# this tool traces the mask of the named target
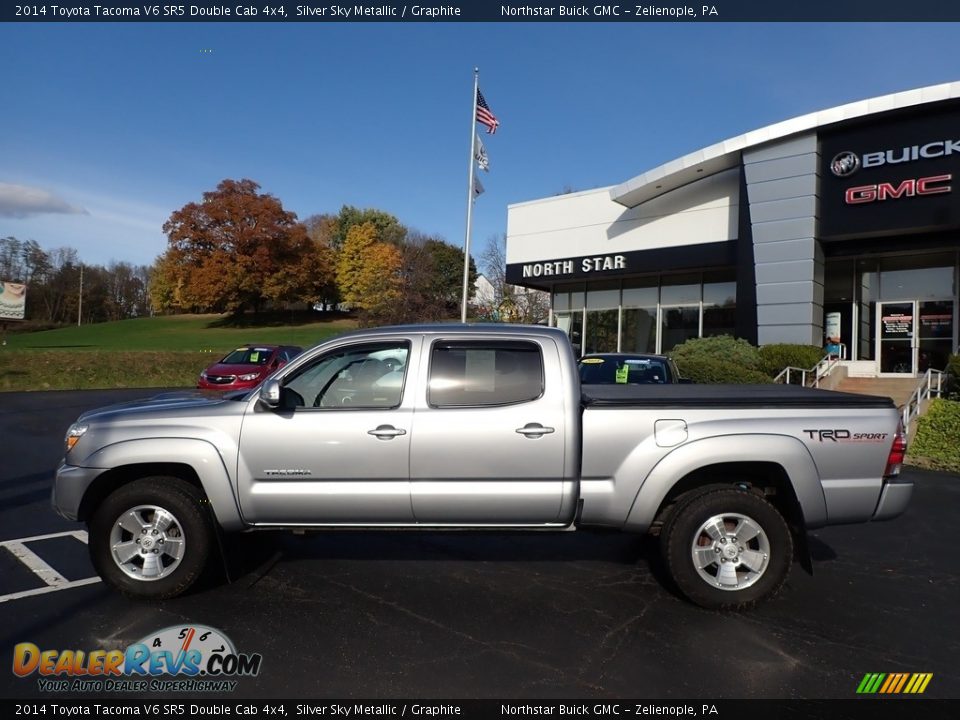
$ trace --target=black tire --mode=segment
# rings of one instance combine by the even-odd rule
[[[790,572],[793,557],[792,536],[784,518],[773,505],[752,492],[731,488],[722,488],[694,495],[681,503],[666,521],[660,536],[661,552],[669,574],[683,595],[701,607],[718,610],[744,610],[773,595],[782,587]],[[723,532],[717,523],[711,523],[712,534],[703,527],[710,521],[718,518],[722,522]],[[752,536],[753,529],[759,529],[759,534]]]
[[[88,524],[90,557],[97,572],[104,581],[127,596],[144,599],[168,599],[184,593],[202,576],[215,542],[214,528],[203,493],[188,482],[176,477],[154,476],[139,479],[122,486],[106,497],[93,514]],[[113,547],[117,541],[129,547],[132,541],[139,548],[131,559],[123,565],[114,554]],[[150,529],[150,523],[155,522],[162,526],[167,517],[155,509],[163,510],[174,520],[157,533]],[[139,534],[124,528],[146,523],[147,529],[141,531],[144,541],[140,542]],[[179,558],[168,550],[180,544]]]

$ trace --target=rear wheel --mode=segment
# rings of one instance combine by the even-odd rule
[[[694,603],[710,609],[744,609],[777,592],[788,576],[792,559],[792,538],[785,520],[776,508],[764,499],[748,491],[730,488],[723,488],[696,495],[676,509],[664,527],[660,537],[662,553],[670,575],[683,594]]]
[[[95,569],[106,582],[127,595],[141,598],[164,599],[177,596],[193,585],[203,572],[215,540],[213,524],[205,507],[206,500],[199,490],[183,480],[173,477],[150,477],[140,479],[118,488],[104,500],[93,515],[89,524],[89,550]]]

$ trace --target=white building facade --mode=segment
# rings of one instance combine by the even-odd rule
[[[960,258],[960,83],[949,83],[862,101],[792,119],[713,145],[614,186],[515,204],[508,207],[507,282],[551,292],[552,324],[565,328],[580,351],[666,352],[690,337],[733,334],[761,345],[784,342],[839,347],[861,374],[912,375],[943,366],[958,342],[958,266]]]

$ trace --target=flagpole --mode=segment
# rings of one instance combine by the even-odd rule
[[[470,149],[467,196],[467,208],[464,250],[463,291],[462,298],[461,321],[465,323],[467,318],[467,312],[469,285],[469,269],[472,222],[472,210],[474,198],[474,163],[476,136],[476,118],[479,68],[474,68],[474,81],[472,105],[470,128]]]

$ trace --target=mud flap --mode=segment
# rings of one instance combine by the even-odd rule
[[[806,529],[801,527],[792,526],[791,530],[794,537],[794,548],[795,558],[803,569],[812,577],[814,574],[812,560]]]

